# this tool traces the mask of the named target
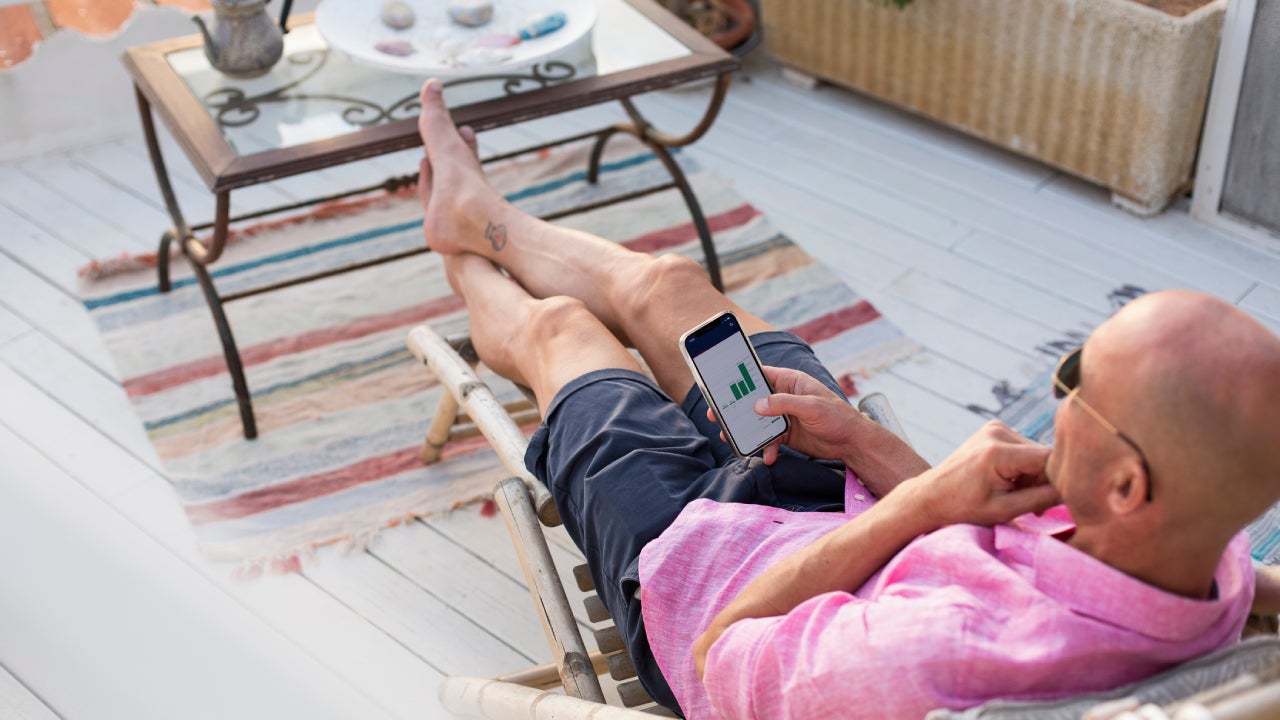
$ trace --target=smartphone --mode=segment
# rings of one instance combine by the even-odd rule
[[[753,407],[756,400],[773,392],[764,377],[759,359],[735,316],[726,310],[682,335],[680,342],[681,353],[688,364],[700,389],[716,416],[726,439],[736,454],[745,457],[753,455],[786,432],[789,426],[786,416],[767,417],[757,414]]]

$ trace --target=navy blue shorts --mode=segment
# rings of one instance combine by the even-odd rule
[[[525,464],[551,491],[567,531],[587,559],[597,591],[627,643],[643,685],[654,698],[674,711],[679,709],[648,648],[638,600],[638,560],[641,549],[673,523],[686,504],[700,498],[803,510],[842,510],[845,480],[841,463],[815,460],[785,447],[772,467],[757,457],[740,459],[719,436],[719,426],[706,418],[708,405],[695,384],[679,406],[646,376],[629,370],[609,369],[587,373],[564,386],[551,403],[543,423],[530,440]],[[806,344],[788,332],[765,332],[751,338],[763,364],[805,371],[841,395],[839,385]]]

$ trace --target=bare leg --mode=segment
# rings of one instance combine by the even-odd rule
[[[534,298],[487,260],[472,254],[444,255],[445,266],[451,285],[466,302],[470,313],[471,337],[477,352],[487,365],[500,375],[531,388],[545,417],[550,403],[560,389],[570,381],[593,370],[615,368],[639,371],[639,367],[630,353],[580,302],[564,296],[541,299]]]
[[[664,392],[680,402],[694,382],[677,349],[680,334],[719,311],[733,310],[749,334],[773,328],[735,304],[714,288],[697,262],[678,256],[652,257],[589,234],[543,222],[512,206],[485,182],[477,157],[453,124],[441,99],[439,81],[431,80],[424,85],[419,126],[429,160],[424,160],[420,190],[425,206],[424,231],[429,245],[441,254],[471,253],[488,259],[506,269],[534,298],[566,296],[577,299],[617,338],[639,350]]]

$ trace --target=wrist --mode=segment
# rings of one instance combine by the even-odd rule
[[[899,513],[903,516],[902,520],[915,530],[917,535],[931,532],[950,524],[941,508],[935,493],[930,491],[931,487],[927,477],[917,476],[903,481],[890,497],[899,509]]]

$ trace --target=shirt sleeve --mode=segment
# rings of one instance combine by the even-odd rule
[[[957,678],[947,676],[961,670],[944,658],[958,648],[939,637],[939,628],[963,629],[963,611],[924,596],[881,598],[871,602],[838,591],[807,600],[786,616],[742,620],[732,625],[709,650],[703,681],[712,703],[724,718],[796,719],[843,718],[852,716],[919,717],[941,704],[937,688],[953,683]],[[963,632],[943,633],[943,637],[960,638]]]

